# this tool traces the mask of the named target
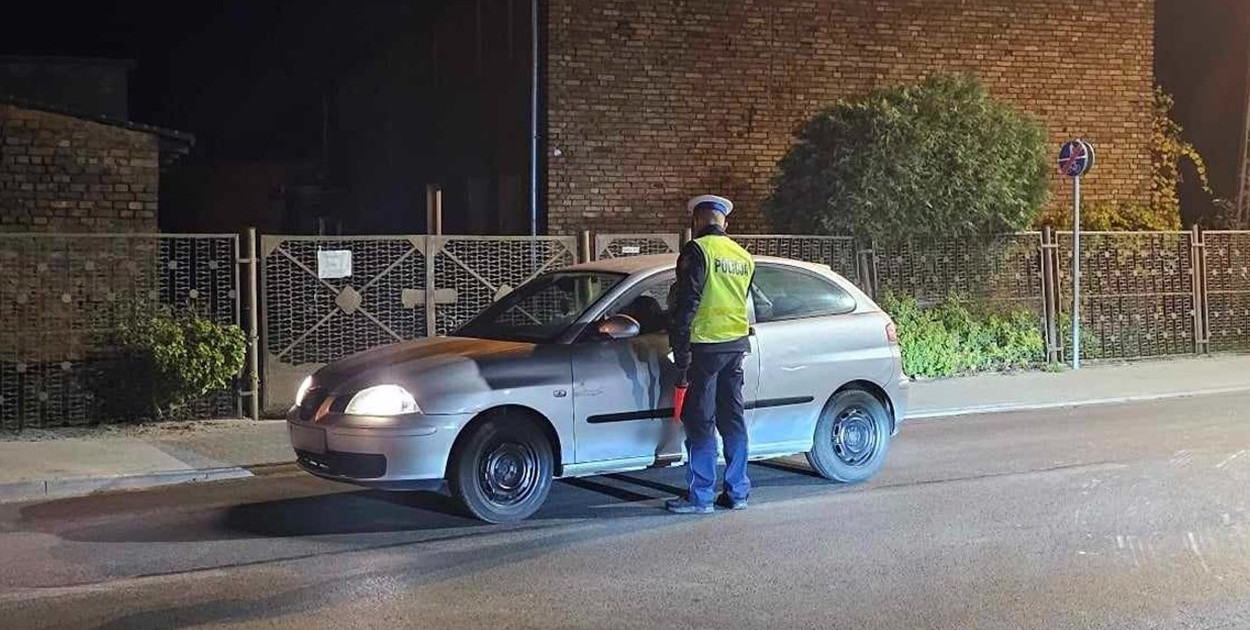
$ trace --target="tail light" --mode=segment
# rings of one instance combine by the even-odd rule
[[[889,343],[893,345],[898,345],[899,342],[897,328],[894,322],[890,321],[886,326],[885,332]]]

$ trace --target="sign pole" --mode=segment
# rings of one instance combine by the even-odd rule
[[[1062,174],[1073,179],[1074,184],[1073,237],[1073,259],[1072,266],[1073,280],[1072,329],[1072,366],[1075,371],[1080,369],[1081,350],[1080,345],[1080,304],[1081,274],[1080,270],[1081,256],[1081,181],[1083,176],[1091,170],[1095,161],[1095,151],[1091,144],[1080,139],[1075,139],[1064,144],[1060,151],[1058,163]]]
[[[1082,176],[1074,176],[1074,210],[1073,241],[1073,297],[1072,320],[1073,359],[1072,364],[1074,370],[1079,370],[1081,354],[1080,345],[1080,307],[1081,273],[1080,267],[1081,257],[1081,182]]]

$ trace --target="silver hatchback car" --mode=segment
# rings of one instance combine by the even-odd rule
[[[314,475],[368,487],[392,490],[450,490],[473,515],[490,523],[526,519],[544,503],[553,479],[615,473],[684,462],[680,446],[663,448],[666,424],[673,422],[673,393],[677,372],[668,350],[666,304],[675,279],[675,255],[613,259],[574,266],[540,276],[510,292],[448,337],[413,340],[373,349],[326,366],[304,381],[288,418],[290,437],[301,467]],[[894,323],[871,299],[827,266],[759,256],[752,294],[751,350],[743,363],[751,460],[805,453],[813,469],[837,483],[865,481],[880,469],[905,412],[907,388]]]

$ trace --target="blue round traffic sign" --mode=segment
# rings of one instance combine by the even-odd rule
[[[1094,150],[1092,145],[1083,140],[1077,139],[1065,143],[1061,149],[1058,161],[1061,172],[1067,177],[1081,177],[1090,171],[1094,164]]]

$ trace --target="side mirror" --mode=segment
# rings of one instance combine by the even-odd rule
[[[626,315],[618,314],[609,317],[601,321],[598,325],[597,330],[599,334],[614,340],[626,339],[638,336],[641,331],[640,323],[632,317]]]

